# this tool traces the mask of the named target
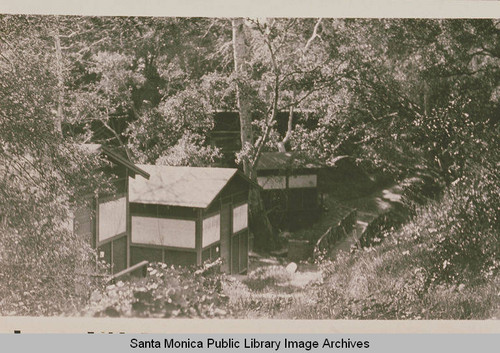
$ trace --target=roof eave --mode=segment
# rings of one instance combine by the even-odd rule
[[[155,201],[150,201],[138,200],[140,201],[134,200],[130,200],[129,202],[131,203],[145,205],[158,205],[170,207],[180,207],[189,208],[204,209],[208,207],[208,206],[189,204],[178,204],[164,203],[160,201],[154,200]]]
[[[125,166],[136,174],[138,174],[149,180],[150,176],[150,174],[138,167],[130,161],[109,149],[108,147],[101,145],[101,148],[103,152],[104,153],[109,157],[119,163]]]
[[[214,202],[223,190],[237,175],[246,181],[251,185],[252,185],[262,191],[262,187],[256,182],[252,180],[247,176],[239,170],[236,170],[236,171],[228,180],[225,185],[221,189],[213,198],[205,208],[207,208],[211,207]]]

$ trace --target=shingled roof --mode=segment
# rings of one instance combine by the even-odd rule
[[[246,179],[236,168],[215,168],[193,167],[181,167],[146,165],[137,165],[151,175],[149,180],[141,179],[131,180],[129,188],[129,200],[134,203],[149,204],[202,208],[208,207],[226,185],[236,174]]]

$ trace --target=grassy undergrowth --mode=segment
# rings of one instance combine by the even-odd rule
[[[224,293],[229,297],[228,309],[234,317],[241,318],[286,318],[287,313],[300,301],[307,301],[308,292],[311,288],[320,284],[322,280],[320,272],[302,268],[302,270],[294,273],[288,273],[284,266],[277,265],[261,267],[251,272],[247,278],[242,281],[238,281],[226,282],[224,286]]]

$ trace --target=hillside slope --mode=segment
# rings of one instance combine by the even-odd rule
[[[316,298],[314,306],[294,305],[297,309],[290,313],[291,317],[306,318],[320,317],[343,319],[353,318],[374,319],[486,319],[500,316],[500,277],[498,273],[500,265],[500,212],[499,208],[500,188],[499,177],[494,169],[478,168],[453,184],[447,189],[441,200],[416,209],[414,217],[398,231],[387,232],[384,243],[377,246],[361,249],[352,254],[342,253],[334,260],[322,264],[324,284],[312,291]]]
[[[441,199],[416,208],[413,217],[399,229],[386,231],[378,245],[358,249],[353,252],[339,252],[334,260],[324,260],[319,266],[322,273],[322,280],[314,282],[285,296],[271,286],[260,288],[259,292],[266,293],[266,298],[253,296],[250,291],[243,297],[229,299],[240,309],[255,303],[253,313],[256,317],[300,319],[483,319],[500,318],[500,221],[500,186],[498,173],[495,168],[487,169],[483,167],[475,169],[448,187]]]

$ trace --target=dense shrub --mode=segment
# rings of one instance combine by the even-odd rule
[[[402,188],[401,197],[401,202],[394,203],[389,211],[379,215],[369,223],[359,240],[360,247],[367,247],[380,244],[385,238],[395,232],[405,223],[415,216],[416,209],[425,205],[439,197],[444,187],[438,178],[435,179],[428,175],[415,177],[405,179],[398,185]]]
[[[394,208],[389,211],[378,216],[372,221],[369,224],[363,233],[359,240],[359,245],[362,247],[367,247],[380,244],[384,238],[386,238],[390,233],[401,226],[409,217],[408,211],[402,207],[398,208]]]
[[[62,136],[62,118],[65,108],[59,105],[60,87],[55,70],[57,66],[54,56],[50,20],[39,18],[21,19],[3,15],[0,21],[3,45],[0,66],[0,182],[0,315],[54,315],[79,306],[88,298],[88,290],[96,277],[91,276],[97,267],[88,263],[93,261],[93,252],[86,240],[75,237],[68,224],[72,211],[82,205],[83,196],[101,191],[101,183],[107,184],[99,170],[103,165],[97,156],[86,156],[75,146],[77,141]],[[55,113],[61,108],[61,114]]]
[[[222,317],[228,314],[225,308],[228,299],[222,292],[222,276],[220,272],[220,259],[212,263],[207,263],[201,268],[182,266],[171,266],[161,263],[150,264],[145,278],[135,279],[125,282],[121,281],[94,292],[89,306],[84,313],[92,316],[127,317]]]
[[[90,246],[90,242],[77,236],[65,229],[52,229],[44,230],[34,229],[31,233],[0,226],[0,247],[1,251],[0,262],[2,269],[0,273],[0,314],[5,315],[56,315],[76,310],[86,305],[92,289],[99,285],[102,279],[97,270],[93,255],[94,251]]]
[[[38,151],[22,152],[11,146],[2,146],[0,153],[0,171],[3,176],[0,182],[0,312],[4,315],[57,315],[84,305],[90,294],[89,290],[98,282],[100,270],[95,261],[95,252],[90,245],[90,240],[74,235],[72,227],[72,211],[85,203],[83,195],[92,195],[100,190],[107,190],[111,187],[102,174],[95,171],[103,165],[98,158],[84,156],[70,144],[55,146],[45,145],[45,149]]]
[[[434,246],[429,255],[431,280],[442,281],[453,283],[486,280],[497,274],[500,267],[500,240],[499,236],[500,224],[500,185],[498,172],[493,169],[480,167],[471,171],[452,185],[440,204],[431,206],[428,210],[432,215],[428,230],[423,236],[433,238]]]

